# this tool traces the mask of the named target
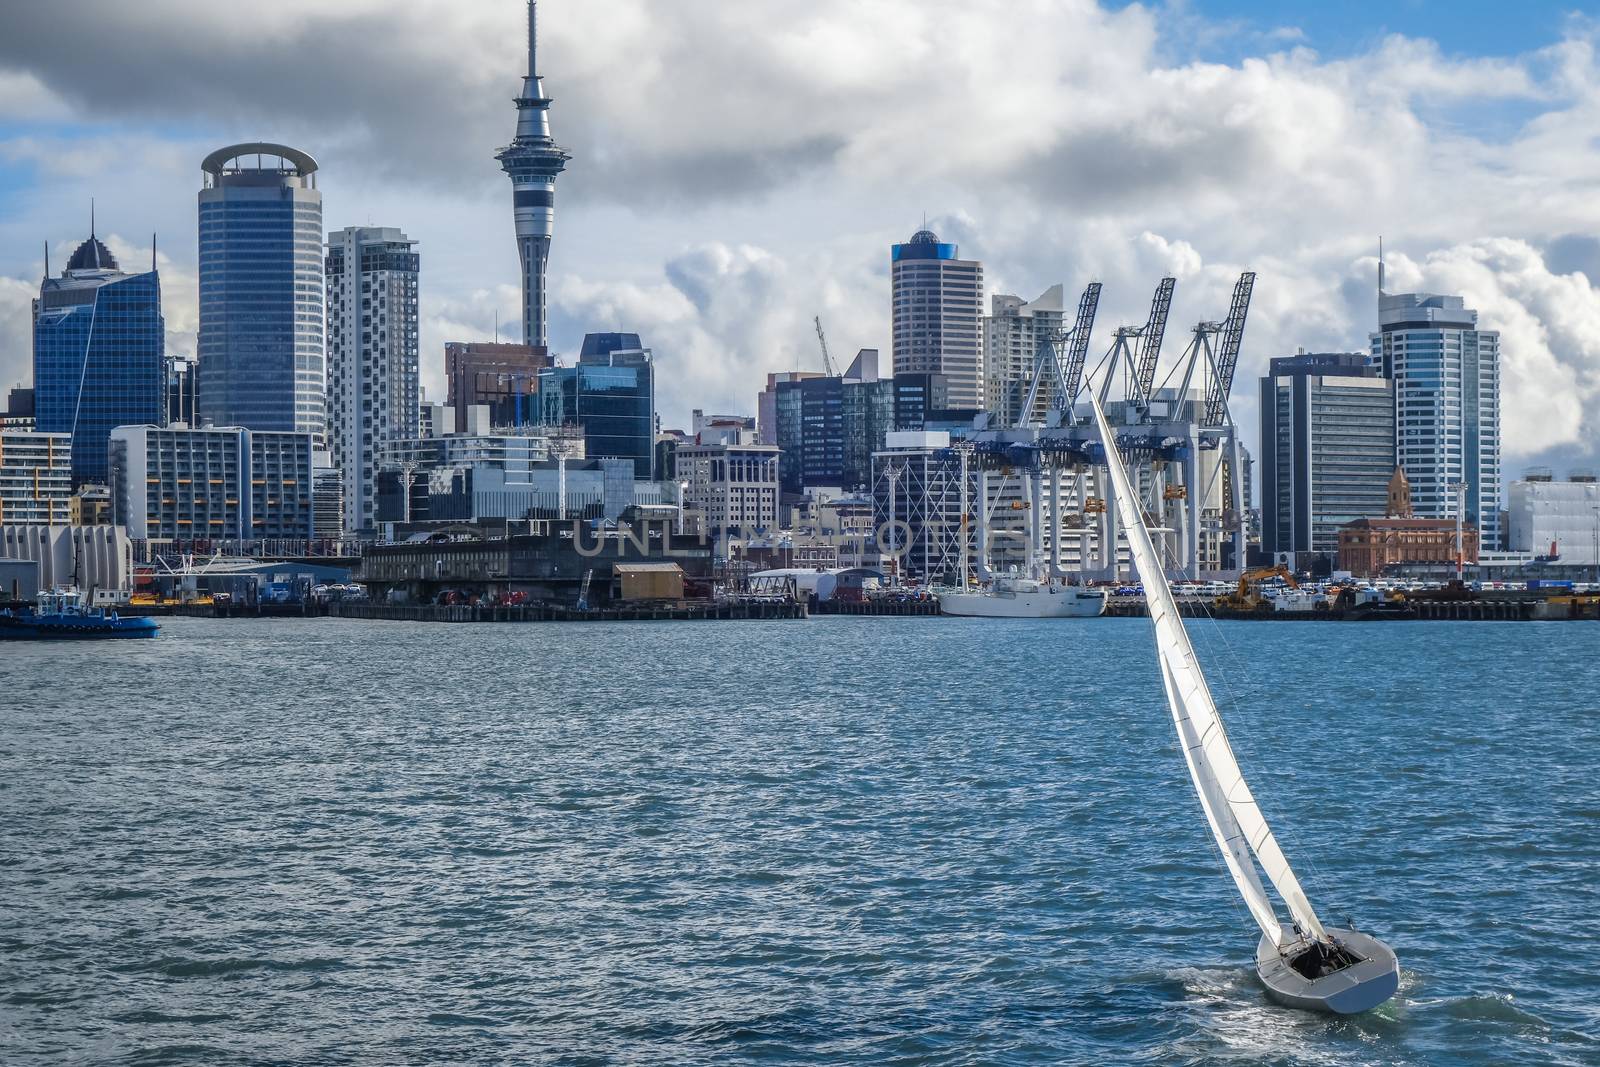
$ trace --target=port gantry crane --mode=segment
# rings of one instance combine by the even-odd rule
[[[1118,327],[1111,347],[1090,376],[1085,375],[1087,351],[1102,289],[1097,281],[1084,290],[1073,327],[1040,338],[1026,401],[1009,426],[998,425],[989,414],[979,416],[969,437],[933,457],[949,475],[924,475],[922,512],[929,516],[957,512],[961,521],[936,539],[929,532],[923,554],[930,574],[959,566],[964,583],[970,566],[980,579],[990,578],[991,519],[1011,473],[1019,474],[1027,492],[1007,510],[1027,510],[1028,564],[1037,565],[1046,511],[1056,534],[1048,539],[1050,573],[1062,575],[1059,544],[1062,534],[1081,536],[1080,567],[1114,577],[1119,530],[1103,475],[1104,450],[1096,430],[1076,409],[1091,376],[1113,416],[1118,446],[1130,465],[1146,468],[1135,481],[1155,532],[1165,532],[1174,539],[1173,564],[1191,578],[1208,569],[1222,569],[1222,537],[1231,531],[1236,548],[1233,570],[1242,566],[1245,540],[1244,478],[1240,442],[1228,405],[1256,275],[1246,271],[1237,281],[1226,318],[1196,323],[1190,344],[1157,386],[1161,351],[1175,291],[1175,279],[1161,278],[1144,325]],[[1071,472],[1075,488],[1064,514],[1061,473]],[[1113,377],[1124,383],[1120,402],[1108,396]],[[1099,547],[1091,566],[1088,535],[1097,535]],[[1047,389],[1050,398],[1041,415],[1037,404]],[[1003,481],[991,491],[991,475],[999,472]],[[1047,476],[1049,507],[1042,506]]]
[[[1184,372],[1177,396],[1184,399],[1197,383],[1204,395],[1195,422],[1195,454],[1191,460],[1192,469],[1185,483],[1195,488],[1189,494],[1188,559],[1199,559],[1201,524],[1219,540],[1215,556],[1221,570],[1221,538],[1231,531],[1235,548],[1234,569],[1245,568],[1246,521],[1245,496],[1246,489],[1241,444],[1228,402],[1242,345],[1243,334],[1256,278],[1255,272],[1243,272],[1235,284],[1227,317],[1221,321],[1202,321],[1194,326],[1193,337],[1179,365]],[[1202,505],[1217,489],[1225,503],[1210,520],[1205,518]],[[1216,459],[1202,479],[1199,451],[1216,452]]]
[[[1043,542],[1043,470],[1049,469],[1051,480],[1051,518],[1054,534],[1049,540],[1049,568],[1052,576],[1061,577],[1059,533],[1060,465],[1053,457],[1044,457],[1039,446],[1040,425],[1038,404],[1047,389],[1051,397],[1042,417],[1045,426],[1071,422],[1071,401],[1079,392],[1092,330],[1102,290],[1101,282],[1090,282],[1081,295],[1072,328],[1046,333],[1039,338],[1028,391],[1010,427],[991,427],[988,416],[982,416],[969,454],[963,453],[964,461],[970,459],[976,478],[975,569],[980,580],[993,576],[990,568],[991,518],[996,503],[990,492],[990,472],[999,471],[1003,480],[993,497],[1003,496],[1006,477],[1016,471],[1026,499],[1012,506],[1026,510],[1025,565],[1030,572],[1038,573]]]

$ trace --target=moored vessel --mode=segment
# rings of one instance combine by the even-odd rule
[[[74,589],[58,589],[39,594],[32,611],[0,610],[0,640],[67,640],[149,638],[157,635],[159,628],[153,619],[120,617],[115,611],[85,606],[83,595]]]
[[[941,613],[954,616],[1016,618],[1049,618],[1092,617],[1104,614],[1107,599],[1105,591],[1051,579],[1041,579],[1003,574],[977,590],[941,591],[938,596]]]

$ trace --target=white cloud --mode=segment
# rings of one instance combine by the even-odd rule
[[[1517,457],[1554,447],[1597,447],[1596,360],[1600,330],[1588,281],[1550,270],[1537,250],[1565,236],[1600,232],[1600,84],[1593,23],[1572,19],[1563,39],[1531,55],[1460,59],[1425,41],[1390,36],[1365,53],[1328,61],[1302,46],[1294,27],[1245,27],[1132,4],[1113,11],[1088,0],[817,0],[813,3],[589,0],[542,5],[541,48],[556,135],[575,155],[562,183],[552,270],[555,346],[573,351],[583,330],[636,329],[656,351],[665,421],[683,423],[691,406],[751,408],[766,371],[817,364],[811,316],[822,314],[837,355],[888,344],[887,245],[916,229],[923,215],[986,264],[991,287],[1030,297],[1053,283],[1106,282],[1097,350],[1117,322],[1142,322],[1157,277],[1180,277],[1167,350],[1174,357],[1194,320],[1220,317],[1239,270],[1260,273],[1235,396],[1248,433],[1253,399],[1248,377],[1294,347],[1362,349],[1374,320],[1373,246],[1382,232],[1393,250],[1393,290],[1414,266],[1417,286],[1461,289],[1505,339],[1507,447]],[[148,212],[172,256],[168,322],[193,321],[177,277],[193,267],[193,194],[205,146],[269,135],[307,146],[320,158],[329,229],[371,216],[417,236],[423,257],[424,351],[437,362],[444,339],[490,336],[495,311],[514,329],[516,265],[505,186],[491,153],[509,137],[521,42],[520,5],[501,3],[278,3],[253,39],[227,6],[160,0],[159,11],[105,1],[48,13],[73,33],[21,23],[0,50],[0,114],[10,90],[66,101],[84,121],[62,137],[49,124],[0,148],[0,161],[51,172],[0,227],[0,306],[13,308],[36,271],[35,233],[63,242],[91,192],[113,199],[118,222]],[[1176,45],[1211,40],[1261,52],[1232,66],[1172,55]],[[107,54],[103,70],[86,78],[78,61],[86,47]]]

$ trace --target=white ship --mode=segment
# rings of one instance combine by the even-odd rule
[[[1044,580],[1014,575],[997,577],[984,587],[974,591],[941,591],[938,596],[941,613],[954,616],[1017,618],[1048,618],[1093,617],[1102,614],[1106,607],[1106,592],[1056,580]]]

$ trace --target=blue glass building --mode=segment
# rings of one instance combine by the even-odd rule
[[[315,186],[316,163],[308,154],[279,144],[253,143],[229,146],[211,154],[203,163],[204,185],[199,194],[199,369],[198,406],[202,417],[218,425],[269,431],[309,432],[321,449],[326,424],[324,271],[321,197]]]
[[[109,250],[92,235],[75,251],[59,278],[46,278],[34,303],[34,369],[36,426],[40,432],[72,434],[72,475],[74,484],[107,483],[110,432],[115,426],[164,422],[167,381],[159,278],[156,271],[135,275],[121,271]]]
[[[614,458],[632,460],[637,479],[649,480],[654,477],[655,410],[652,353],[640,346],[637,334],[587,334],[576,366],[551,368],[539,371],[539,401],[542,423],[553,426],[572,424],[581,426],[588,459]]]

